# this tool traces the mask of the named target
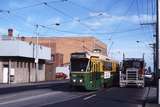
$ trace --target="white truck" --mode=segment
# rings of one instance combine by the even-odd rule
[[[121,68],[119,76],[120,77],[119,80],[120,78],[119,83],[120,87],[131,86],[145,87],[144,86],[145,82],[144,81],[144,68],[145,64],[144,62],[144,58],[124,58],[121,64]]]

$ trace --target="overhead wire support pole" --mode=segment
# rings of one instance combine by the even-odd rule
[[[160,13],[159,14],[160,10],[159,12],[160,7],[159,6],[160,0],[156,0],[156,5],[157,9],[156,10],[156,17],[157,21],[156,26],[156,76],[157,78],[156,79],[158,80],[157,84],[158,82],[157,87],[157,101],[159,105],[160,103],[160,84],[159,71],[159,25],[160,25],[159,21],[159,17]]]
[[[36,54],[35,61],[36,65],[35,76],[35,82],[38,82],[38,75],[39,63],[38,65],[39,61],[38,56],[38,49],[39,49],[38,45],[39,47],[38,43],[39,45],[38,41],[38,37],[39,33],[38,35],[38,29],[39,25],[37,24],[35,25],[36,29],[36,33],[35,31],[36,35]]]

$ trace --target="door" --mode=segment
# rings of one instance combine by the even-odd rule
[[[8,83],[8,68],[3,68],[3,83]]]

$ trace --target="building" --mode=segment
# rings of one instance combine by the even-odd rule
[[[24,83],[29,82],[44,81],[45,79],[45,64],[46,60],[50,60],[51,58],[51,49],[43,46],[37,45],[34,44],[30,42],[30,43],[18,40],[14,40],[10,39],[12,40],[0,40],[0,50],[4,50],[0,52],[0,83]],[[38,70],[36,70],[35,58],[37,58],[38,56],[38,67],[37,65]],[[37,50],[39,51],[36,51]]]
[[[57,54],[62,54],[63,56],[63,64],[66,64],[70,62],[70,53],[74,52],[85,51],[93,51],[93,49],[101,49],[103,55],[107,55],[107,48],[106,44],[99,40],[94,37],[90,37],[90,36],[88,37],[39,37],[38,39],[39,44],[46,46],[51,48],[52,54],[52,55]],[[35,43],[36,42],[36,38],[31,38],[27,37],[26,39],[25,37],[25,41],[31,42],[29,41],[31,41]]]
[[[89,36],[87,37],[39,37],[38,40],[39,44],[46,46],[51,48],[52,57],[52,61],[54,62],[50,62],[46,68],[46,80],[50,80],[55,78],[55,73],[56,67],[61,67],[65,65],[65,66],[69,64],[70,62],[70,54],[74,52],[91,51],[93,51],[95,49],[99,49],[101,50],[103,55],[107,55],[107,48],[106,44],[99,40],[94,37]],[[23,38],[22,40],[35,43],[36,42],[36,38],[28,37]],[[50,76],[52,75],[53,77]]]

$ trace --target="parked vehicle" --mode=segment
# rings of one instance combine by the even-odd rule
[[[66,79],[67,77],[67,75],[62,72],[58,72],[60,73],[56,73],[56,79]]]

